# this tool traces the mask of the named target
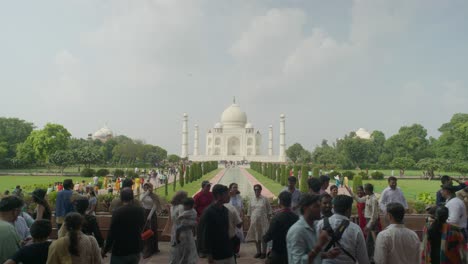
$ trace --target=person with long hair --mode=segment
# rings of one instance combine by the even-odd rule
[[[86,215],[87,214],[95,216],[96,214],[97,205],[98,201],[94,190],[91,190],[88,192],[89,196],[89,206],[86,211]]]
[[[92,215],[86,214],[86,211],[89,207],[89,201],[86,197],[82,196],[76,199],[73,204],[76,212],[83,216],[83,222],[81,230],[85,235],[91,235],[95,237],[100,247],[102,247],[104,243],[104,240],[101,233],[96,217]],[[58,237],[62,237],[66,236],[67,231],[67,227],[62,226],[58,232]]]
[[[147,258],[160,251],[158,245],[157,228],[158,230],[157,217],[158,213],[161,212],[161,206],[159,198],[153,191],[153,185],[150,183],[144,183],[143,188],[144,192],[141,194],[140,199],[143,207],[145,211],[145,217],[146,221],[145,228],[153,230],[154,235],[144,241],[143,254],[143,258]]]
[[[359,225],[364,233],[365,238],[366,237],[366,233],[364,231],[367,221],[366,223],[365,213],[364,215],[365,209],[365,201],[361,201],[358,199],[356,203],[357,211],[358,213]],[[358,186],[356,190],[358,198],[362,198],[366,196],[363,186]]]
[[[43,220],[41,219],[51,220],[51,215],[52,217],[50,206],[45,198],[46,193],[46,189],[36,189],[32,194],[32,198],[33,202],[38,206],[36,206],[35,215],[35,220]]]
[[[449,211],[447,207],[443,206],[438,206],[435,210],[435,220],[427,227],[426,225],[423,231],[422,254],[422,264],[431,264],[448,263],[452,264],[459,263],[466,263],[464,248],[464,238],[460,228],[454,225],[447,223],[447,220],[449,216]]]
[[[101,264],[102,262],[98,243],[93,236],[85,235],[81,230],[83,223],[83,217],[78,213],[70,213],[65,216],[64,223],[67,229],[67,235],[63,237],[59,238],[50,245],[47,260],[47,264]]]
[[[263,242],[263,237],[266,233],[269,227],[269,220],[271,216],[272,212],[270,204],[267,198],[261,195],[262,188],[263,187],[259,184],[254,185],[254,190],[255,196],[250,199],[248,210],[248,216],[250,216],[250,226],[246,237],[246,241],[254,241],[256,245],[257,254],[253,257],[264,259],[266,258],[266,243]]]

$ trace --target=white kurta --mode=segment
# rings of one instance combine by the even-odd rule
[[[179,244],[176,243],[176,229],[179,222],[178,217],[182,214],[184,210],[183,205],[171,206],[171,219],[173,224],[171,234],[171,245],[175,245],[171,247],[170,264],[196,264],[198,261],[198,257],[195,240],[193,235],[192,230],[187,230],[181,231]]]
[[[271,207],[268,199],[263,196],[257,197],[253,196],[250,200],[248,210],[248,214],[250,217],[250,226],[247,235],[245,239],[247,241],[262,241],[263,235],[265,235],[269,227],[269,217],[271,214]]]

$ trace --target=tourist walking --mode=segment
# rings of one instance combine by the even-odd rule
[[[112,200],[110,205],[109,208],[109,212],[112,212],[123,205],[123,203],[119,195]],[[131,190],[132,190],[133,182],[131,179],[125,179],[121,182],[122,184],[122,189],[127,188]],[[136,204],[134,205],[142,207],[140,200],[138,199],[132,199],[131,203]]]
[[[321,183],[320,194],[321,194],[325,193],[329,186],[330,178],[330,177],[326,175],[323,175],[319,177],[320,185]]]
[[[4,264],[15,264],[19,263],[26,264],[46,264],[48,256],[48,250],[51,243],[48,239],[49,236],[52,231],[52,226],[50,221],[45,219],[40,220],[36,220],[32,225],[30,230],[33,239],[32,244],[24,246],[8,259]]]
[[[256,250],[257,252],[254,257],[263,259],[266,258],[266,243],[263,242],[263,237],[266,233],[269,227],[269,220],[272,213],[270,203],[267,198],[261,195],[262,188],[263,187],[259,184],[254,185],[254,190],[255,196],[251,197],[249,204],[248,211],[248,216],[250,216],[250,226],[245,239],[247,242],[254,241],[256,245]]]
[[[405,209],[406,210],[408,209],[408,205],[406,199],[403,194],[403,193],[399,187],[397,187],[397,178],[390,176],[387,181],[389,186],[385,189],[383,191],[380,198],[379,205],[382,212],[385,213],[386,211],[386,206],[390,203],[400,203]]]
[[[291,226],[286,236],[286,242],[289,264],[318,264],[322,263],[322,259],[332,258],[336,258],[340,253],[339,249],[332,249],[327,252],[322,252],[322,250],[326,245],[329,239],[327,232],[316,228],[315,221],[320,220],[320,195],[303,194],[301,198],[300,204],[299,204],[301,215],[296,223]]]
[[[146,221],[145,228],[153,231],[154,235],[147,239],[143,243],[143,258],[147,258],[160,251],[158,245],[158,235],[157,237],[158,225],[157,216],[162,210],[160,202],[158,195],[153,192],[153,185],[150,183],[146,183],[142,186],[144,191],[140,197],[141,203],[145,211],[145,217]]]
[[[365,228],[367,223],[366,220],[364,212],[365,210],[365,200],[364,202],[360,202],[360,199],[358,199],[356,204],[357,210],[358,215],[359,225],[364,234],[364,235],[366,239]],[[362,198],[365,197],[366,194],[365,194],[363,186],[358,186],[357,189],[357,194],[358,198]],[[351,193],[352,192],[348,191],[350,194],[351,196]]]
[[[93,215],[87,214],[86,211],[89,207],[89,201],[86,197],[82,196],[77,198],[74,202],[74,208],[76,212],[80,214],[83,218],[83,222],[81,227],[81,231],[85,234],[94,236],[100,247],[104,246],[104,240],[101,233],[96,217]],[[58,238],[63,237],[67,235],[67,226],[63,225],[58,231]]]
[[[405,207],[400,203],[395,202],[387,204],[386,210],[386,217],[390,225],[384,230],[377,235],[375,246],[374,261],[379,264],[391,264],[395,263],[402,264],[411,264],[420,263],[420,242],[419,238],[415,232],[405,227],[403,223],[405,212]]]
[[[89,194],[89,206],[86,212],[86,214],[92,215],[95,216],[96,214],[97,205],[98,201],[95,193],[94,190],[90,190],[88,194]]]
[[[423,235],[423,240],[422,244],[423,248],[422,253],[422,264],[458,263],[466,263],[466,252],[464,246],[464,238],[460,228],[446,222],[449,215],[449,210],[444,206],[438,206],[435,211],[435,221],[427,227],[424,228]]]
[[[121,264],[119,263],[136,264],[140,262],[140,254],[143,247],[141,236],[145,222],[145,213],[143,208],[133,203],[134,197],[133,191],[129,187],[125,187],[120,193],[121,206],[113,211],[111,223],[106,241],[101,253],[104,258],[111,249],[112,253],[110,264]]]
[[[70,179],[65,179],[63,182],[63,190],[57,193],[55,212],[57,227],[59,230],[63,223],[66,215],[74,210],[72,202],[73,188],[73,181]]]
[[[213,192],[214,202],[208,207],[206,209],[200,219],[197,237],[200,247],[200,251],[208,257],[208,263],[231,264],[235,263],[233,248],[229,234],[229,210],[223,205],[229,202],[229,192],[227,186],[217,184],[213,186]]]
[[[268,230],[263,237],[263,242],[268,243],[269,241],[273,241],[273,246],[269,258],[271,264],[288,264],[288,257],[286,243],[286,236],[289,229],[299,218],[297,214],[291,210],[292,196],[291,192],[281,192],[278,197],[279,200],[280,210],[272,219]]]
[[[466,230],[467,226],[467,214],[465,205],[463,201],[455,195],[457,188],[449,183],[447,183],[443,185],[442,184],[441,189],[442,197],[446,200],[445,207],[447,207],[449,212],[447,223],[455,225],[459,227],[464,235],[465,239],[467,238]]]
[[[332,201],[333,199],[331,195],[327,193],[323,193],[325,194],[320,195],[320,199],[321,215],[320,219],[322,219],[325,217],[331,217],[333,214],[333,208]]]
[[[56,240],[50,245],[47,260],[47,264],[101,264],[102,261],[99,250],[99,246],[95,238],[92,236],[85,235],[81,230],[83,222],[83,217],[78,213],[68,213],[64,220],[64,224],[67,229],[67,235]]]
[[[170,264],[196,264],[198,261],[198,257],[196,244],[192,230],[184,229],[180,231],[179,238],[180,240],[178,244],[177,237],[177,224],[179,224],[179,217],[184,213],[184,207],[183,203],[187,198],[187,192],[183,191],[178,191],[174,196],[171,202],[170,213],[170,219],[172,223],[171,232],[171,238],[170,242],[171,246],[170,253]]]
[[[21,240],[17,233],[13,224],[16,220],[24,204],[20,198],[16,196],[5,196],[0,201],[0,263],[4,262],[16,253],[16,251],[20,249]]]
[[[378,200],[376,196],[373,192],[374,188],[372,184],[368,183],[364,185],[364,191],[367,196],[359,197],[352,193],[352,190],[348,187],[346,187],[348,191],[358,203],[361,202],[365,202],[365,209],[364,213],[366,225],[364,228],[364,232],[366,235],[366,242],[367,250],[370,261],[373,261],[374,249],[376,236],[380,230],[379,225],[380,222],[379,217],[379,207]]]
[[[199,192],[193,197],[195,202],[195,209],[197,212],[199,219],[203,213],[203,212],[213,201],[214,200],[213,195],[210,191],[211,187],[211,183],[210,182],[206,180],[202,182],[201,187],[202,188],[200,192]]]
[[[320,195],[321,185],[320,180],[314,177],[307,179],[308,189],[308,193],[314,195]]]
[[[236,183],[231,183],[229,186],[229,191],[230,199],[229,204],[236,210],[237,210],[238,215],[241,220],[242,223],[244,218],[243,205],[243,201],[239,191],[238,190],[238,184]],[[239,226],[241,227],[235,227],[235,232],[236,236],[233,237],[233,242],[234,252],[238,258],[239,254],[241,241],[242,243],[244,240],[243,226]]]
[[[331,217],[320,220],[317,224],[317,230],[325,230],[332,236],[341,233],[341,238],[337,241],[333,241],[326,247],[338,248],[342,253],[333,260],[324,259],[322,263],[330,263],[353,264],[357,262],[360,264],[368,264],[370,263],[367,252],[365,240],[360,227],[356,224],[350,221],[351,212],[352,210],[353,198],[347,195],[338,195],[333,200],[334,213]]]
[[[291,204],[291,208],[293,211],[294,212],[299,215],[299,210],[298,206],[301,196],[301,191],[296,188],[297,182],[297,178],[293,176],[289,177],[288,178],[288,186],[282,190],[282,192],[287,191],[291,193],[292,197]]]
[[[45,198],[46,192],[48,192],[44,189],[36,189],[32,194],[32,201],[36,204],[36,208],[34,213],[35,219],[35,220],[39,220],[44,219],[51,220],[52,213],[49,204]]]

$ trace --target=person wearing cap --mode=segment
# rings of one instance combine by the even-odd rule
[[[447,223],[455,225],[459,227],[464,235],[466,240],[467,215],[465,205],[463,201],[455,195],[457,188],[449,183],[445,183],[447,184],[441,185],[441,193],[443,197],[446,201],[445,206],[448,208],[449,212]]]
[[[46,199],[45,200],[46,190],[44,189],[36,189],[32,194],[32,198],[33,202],[37,204],[35,211],[35,220],[39,220],[44,219],[51,220],[51,215],[52,213],[49,205]]]
[[[447,175],[443,175],[441,178],[441,184],[443,185],[448,184],[453,185],[453,183],[454,181],[458,183],[458,186],[454,186],[453,190],[455,190],[455,192],[459,191],[465,188],[466,186],[466,184],[458,180]],[[442,194],[442,190],[438,190],[436,194],[436,205],[444,205],[444,204],[446,201]]]
[[[206,180],[202,182],[201,187],[202,188],[200,192],[199,192],[193,197],[195,202],[195,209],[197,212],[198,218],[200,218],[204,211],[214,200],[214,198],[212,192],[210,192],[211,187],[211,183],[210,182]]]
[[[282,192],[287,191],[292,194],[291,203],[291,207],[292,211],[298,215],[299,215],[299,207],[298,209],[299,202],[301,198],[301,192],[296,187],[297,182],[297,178],[293,176],[289,176],[291,177],[288,177],[288,186],[283,189]]]
[[[162,210],[160,202],[158,195],[153,192],[153,185],[148,182],[143,185],[144,192],[140,195],[140,200],[143,207],[145,211],[145,217],[146,221],[145,228],[150,229],[154,232],[154,235],[148,239],[144,241],[143,246],[143,258],[147,258],[160,251],[158,245],[157,228],[158,230],[157,217],[158,213]]]
[[[0,201],[0,263],[4,263],[8,259],[15,254],[18,249],[19,251],[21,240],[16,231],[12,223],[14,223],[18,217],[21,211],[21,209],[24,203],[19,197],[15,196],[5,196]]]

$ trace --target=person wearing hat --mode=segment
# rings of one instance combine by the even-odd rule
[[[140,200],[143,207],[145,211],[145,217],[146,221],[145,228],[153,231],[154,235],[148,239],[143,242],[143,258],[147,258],[160,251],[158,246],[157,229],[158,229],[157,218],[158,213],[162,210],[160,202],[158,195],[153,192],[153,185],[148,182],[143,185],[144,192],[140,195]]]
[[[457,192],[457,187],[449,183],[441,185],[441,193],[446,202],[445,206],[448,208],[449,212],[447,223],[455,225],[459,227],[464,235],[466,240],[467,215],[465,205],[463,201],[455,195],[456,190]]]
[[[45,200],[46,190],[44,189],[36,189],[36,190],[32,192],[32,198],[33,202],[37,205],[35,211],[35,220],[40,220],[44,219],[51,220],[51,210],[49,205],[46,199]]]
[[[212,192],[210,191],[211,187],[211,183],[210,182],[206,180],[202,182],[201,187],[202,188],[200,192],[199,192],[193,197],[195,202],[195,210],[196,208],[198,218],[200,218],[206,208],[213,202],[214,198]]]

